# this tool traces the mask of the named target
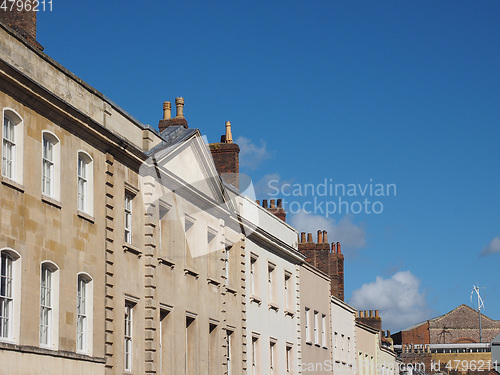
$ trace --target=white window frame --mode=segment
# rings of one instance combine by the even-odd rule
[[[60,198],[60,141],[58,137],[51,132],[44,130],[42,133],[42,187],[42,195],[59,200]],[[50,155],[46,152],[47,150],[46,146],[50,145]]]
[[[78,211],[85,213],[92,216],[94,203],[93,200],[93,180],[94,182],[93,159],[87,152],[79,150],[77,154],[77,205]]]
[[[250,295],[256,296],[258,295],[257,290],[257,286],[256,282],[257,278],[256,279],[257,264],[258,256],[255,255],[251,253],[250,256]]]
[[[86,273],[79,273],[77,277],[77,305],[76,312],[77,320],[76,324],[77,328],[77,352],[89,355],[92,355],[93,323],[93,279]]]
[[[305,308],[305,331],[306,343],[311,343],[310,321],[310,308],[306,307]]]
[[[59,267],[54,263],[49,261],[45,261],[41,263],[40,273],[40,313],[39,332],[40,346],[46,348],[57,350],[58,344],[58,335],[59,329],[58,325],[59,309]]]
[[[275,279],[274,281],[275,276],[275,272],[276,265],[270,262],[268,262],[268,299],[269,303],[271,303],[275,302]]]
[[[328,347],[327,342],[327,335],[326,328],[327,330],[326,323],[326,315],[324,314],[322,314],[322,330],[321,334],[322,340],[322,344],[323,348],[327,348]]]
[[[253,334],[251,338],[252,350],[252,361],[251,365],[252,371],[252,375],[257,375],[258,373],[259,364],[258,359],[259,354],[258,352],[259,344],[258,339],[259,341],[259,337],[257,334]]]
[[[233,365],[232,359],[233,355],[233,349],[234,351],[233,344],[233,340],[232,336],[234,332],[234,331],[230,329],[226,329],[226,353],[227,371],[227,375],[232,375]]]
[[[313,328],[314,332],[314,344],[319,345],[320,345],[319,338],[319,313],[318,311],[314,311],[314,324]]]
[[[5,248],[0,250],[0,327],[0,341],[5,342],[17,343],[19,331],[20,293],[20,277],[21,273],[20,262],[20,254],[9,248]]]
[[[289,271],[285,271],[284,276],[284,286],[285,296],[284,294],[285,300],[285,309],[291,309],[292,293],[291,283],[292,275]]]
[[[3,108],[3,114],[1,131],[2,133],[2,176],[6,178],[21,184],[23,183],[23,147],[24,135],[23,131],[24,127],[24,123],[22,118],[17,111],[11,108]],[[12,137],[6,137],[6,128],[7,124],[6,119],[12,127]],[[11,167],[6,167],[8,162]]]
[[[285,347],[286,353],[285,351],[286,358],[285,356],[286,364],[286,373],[288,374],[292,373],[293,359],[293,345],[287,343]]]
[[[124,316],[124,370],[127,372],[132,372],[133,366],[133,336],[134,323],[133,325],[134,317],[134,308],[137,303],[127,300],[125,301]]]
[[[270,339],[269,346],[269,363],[270,375],[274,375],[279,373],[277,371],[276,360],[276,354],[275,352],[277,343],[276,339]]]
[[[132,227],[133,200],[134,196],[130,192],[126,191],[124,199],[124,238],[126,243],[132,244],[132,237],[133,225]]]

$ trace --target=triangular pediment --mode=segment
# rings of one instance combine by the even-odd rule
[[[145,174],[150,174],[154,179],[168,190],[180,195],[189,200],[195,200],[197,204],[211,204],[222,208],[231,210],[229,200],[224,192],[223,184],[214,164],[209,149],[197,130],[188,136],[176,141],[172,141],[159,148],[154,151],[148,161],[149,169],[144,168]]]

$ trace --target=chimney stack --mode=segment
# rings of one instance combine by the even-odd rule
[[[44,49],[36,40],[37,26],[36,28],[37,19],[37,12],[32,9],[34,9],[34,5],[32,1],[20,0],[14,4],[10,4],[7,0],[7,9],[3,10],[0,10],[0,21],[13,29],[18,33],[32,45],[40,50]],[[22,10],[18,11],[17,3],[22,4]],[[30,6],[31,10],[26,10]]]
[[[221,142],[217,143],[213,143],[209,145],[216,168],[223,180],[239,189],[239,157],[240,147],[235,143],[233,143],[231,128],[231,124],[228,120],[225,124],[225,134],[221,136]]]
[[[163,107],[164,112],[164,116],[163,119],[166,120],[171,119],[171,103],[167,101],[168,102],[164,102]]]
[[[183,112],[184,102],[184,98],[180,97],[178,97],[175,99],[176,109],[176,118],[184,118]]]
[[[184,100],[181,96],[175,99],[176,109],[176,117],[171,119],[171,102],[167,101],[163,103],[163,119],[160,120],[158,126],[160,133],[169,127],[174,126],[183,126],[184,128],[188,128],[187,120],[184,118],[183,114]]]

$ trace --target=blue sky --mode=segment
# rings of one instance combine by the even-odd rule
[[[289,214],[288,219],[300,231],[329,230],[329,240],[341,240],[346,257],[345,271],[346,300],[359,309],[381,309],[385,329],[397,330],[471,302],[469,296],[474,282],[486,287],[484,314],[500,320],[498,267],[500,258],[498,144],[500,133],[500,54],[499,1],[345,1],[283,2],[188,1],[110,2],[90,0],[83,2],[53,0],[53,10],[38,15],[38,38],[46,53],[145,123],[156,127],[162,114],[162,103],[183,95],[185,99],[185,115],[190,126],[198,128],[212,141],[217,141],[224,130],[224,122],[230,120],[241,147],[242,172],[252,177],[260,199],[264,199],[269,181],[302,185],[323,183],[325,179],[338,184],[396,184],[398,194],[384,197],[367,197],[384,205],[380,214],[334,214],[327,217],[320,212]],[[286,203],[302,207],[315,198],[310,196],[284,197]],[[350,204],[366,198],[341,196]],[[324,201],[338,201],[338,196],[316,197]]]

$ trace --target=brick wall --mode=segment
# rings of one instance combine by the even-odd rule
[[[23,10],[19,12],[17,10],[17,1],[14,6],[12,11],[10,11],[10,4],[11,3],[7,2],[7,11],[0,10],[0,22],[1,22],[11,27],[28,40],[31,44],[35,45],[39,49],[43,50],[43,48],[36,40],[36,34],[37,30],[36,26],[37,18],[37,12]],[[26,2],[32,6],[33,2]]]
[[[210,149],[216,167],[223,180],[239,189],[239,155],[240,149],[238,145],[234,143],[215,143],[210,145]]]

